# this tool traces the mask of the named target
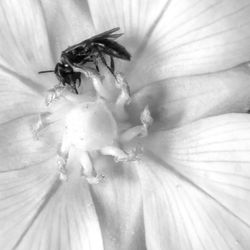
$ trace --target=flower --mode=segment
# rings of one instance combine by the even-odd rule
[[[248,249],[250,245],[249,153],[249,140],[250,118],[246,112],[249,108],[249,67],[247,63],[250,56],[249,30],[250,8],[247,0],[208,1],[178,0],[160,1],[118,1],[113,0],[97,1],[41,1],[27,0],[21,1],[1,1],[0,91],[1,98],[0,119],[0,150],[1,162],[0,171],[0,249],[69,249],[73,250],[84,249],[172,249]],[[131,102],[125,110],[129,118],[129,127],[146,125],[148,135],[135,141],[143,146],[143,152],[139,160],[116,163],[112,157],[98,155],[94,158],[94,169],[106,177],[103,183],[91,186],[80,174],[79,162],[80,156],[75,152],[70,152],[66,168],[68,172],[68,181],[61,180],[57,164],[58,147],[66,128],[60,123],[65,114],[68,119],[68,106],[58,100],[49,111],[55,119],[47,124],[35,139],[33,130],[39,121],[38,116],[47,118],[48,109],[43,102],[48,89],[57,83],[53,75],[38,75],[37,72],[54,66],[60,54],[67,46],[114,27],[121,27],[124,34],[119,41],[131,52],[133,60],[129,63],[116,61],[117,69],[123,73],[131,89]],[[73,115],[69,122],[69,127],[81,125]],[[98,114],[96,124],[106,124],[112,120],[100,119]],[[73,95],[74,103],[79,108],[78,99],[85,95]],[[92,108],[111,114],[100,105]],[[105,83],[109,82],[111,76],[105,71]],[[119,126],[126,123],[118,123],[117,113],[113,122]],[[85,113],[81,109],[77,114],[85,117]],[[153,116],[154,121],[152,126],[149,118]],[[117,110],[116,102],[112,107]]]

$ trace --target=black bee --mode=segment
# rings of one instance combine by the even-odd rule
[[[127,50],[123,46],[116,42],[114,40],[120,37],[122,34],[114,33],[121,28],[117,27],[92,37],[77,44],[69,47],[66,50],[62,51],[60,61],[56,65],[54,70],[40,71],[40,73],[54,72],[56,75],[59,81],[63,86],[70,85],[77,95],[78,93],[76,86],[78,81],[78,88],[81,83],[81,73],[75,72],[71,66],[81,67],[88,63],[93,63],[95,66],[97,71],[99,72],[98,64],[100,60],[108,69],[114,76],[115,70],[114,58],[118,58],[124,60],[130,60],[131,56]],[[105,55],[110,57],[110,64],[108,64],[106,60]]]

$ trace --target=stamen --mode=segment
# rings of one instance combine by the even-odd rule
[[[148,130],[151,125],[152,125],[153,121],[153,119],[149,110],[148,106],[146,106],[142,112],[140,116],[140,118],[142,125],[136,126],[129,129],[123,133],[120,137],[120,141],[123,143],[128,142],[135,138],[136,137],[146,137],[148,134]]]
[[[149,110],[148,104],[144,109],[142,113],[141,114],[140,119],[144,127],[148,129],[153,123],[153,119]]]
[[[81,176],[85,177],[88,183],[91,184],[97,184],[103,181],[105,177],[103,176],[105,175],[98,175],[94,167],[90,156],[88,152],[85,152],[81,154],[80,162],[81,164]]]
[[[117,73],[115,78],[116,78],[115,84],[116,82],[116,87],[121,91],[116,101],[116,116],[125,120],[128,118],[128,115],[125,109],[125,106],[129,104],[131,101],[130,91],[129,86],[123,75],[121,73]]]
[[[38,135],[40,131],[46,127],[50,123],[48,118],[52,114],[49,112],[43,112],[39,114],[38,121],[37,121],[32,129],[33,134],[35,138],[36,139],[38,140],[39,139]]]
[[[146,128],[142,125],[137,126],[133,127],[122,133],[122,135],[120,136],[120,140],[123,144],[124,143],[128,142],[137,137],[143,137],[147,136],[147,132]]]
[[[63,181],[67,181],[68,177],[67,176],[67,171],[66,167],[67,163],[67,158],[69,157],[63,157],[59,155],[56,157],[58,157],[57,159],[57,163],[59,170],[59,179]]]
[[[46,95],[45,102],[46,106],[48,106],[53,102],[57,100],[62,94],[62,93],[65,89],[65,87],[60,85],[57,85],[53,88],[48,90],[47,97]]]
[[[116,163],[117,162],[123,162],[132,161],[136,160],[136,155],[134,150],[133,150],[129,152],[128,153],[124,151],[118,147],[112,146],[107,146],[100,150],[100,152],[104,155],[113,156]]]
[[[75,72],[80,72],[86,76],[87,78],[91,78],[92,82],[93,82],[93,86],[95,89],[98,96],[102,97],[107,100],[110,98],[110,94],[109,93],[104,87],[102,83],[102,78],[95,70],[85,67],[82,66],[81,68],[76,67],[71,65],[71,66]]]
[[[59,148],[57,155],[57,163],[59,170],[60,174],[59,179],[63,181],[66,181],[68,177],[67,176],[67,171],[66,167],[69,155],[70,148],[71,144],[69,139],[66,134],[65,136],[64,134],[61,146]]]

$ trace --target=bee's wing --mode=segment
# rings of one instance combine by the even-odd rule
[[[83,41],[79,43],[69,47],[61,53],[64,54],[74,50],[75,49],[80,47],[84,47],[85,45],[89,43],[94,42],[97,40],[102,39],[116,39],[122,35],[123,35],[122,33],[118,34],[111,34],[121,29],[118,27],[112,29],[99,34]]]
[[[125,60],[130,60],[131,58],[131,56],[129,52],[123,46],[116,42],[112,40],[106,39],[99,39],[96,43],[95,45],[97,46],[99,51],[107,55],[108,55]]]
[[[123,35],[122,33],[118,34],[111,34],[119,30],[121,29],[118,27],[112,29],[99,34],[88,39],[86,40],[92,41],[90,40],[95,41],[97,39],[103,38],[101,39],[107,39],[111,38],[115,39],[121,36],[122,35]]]

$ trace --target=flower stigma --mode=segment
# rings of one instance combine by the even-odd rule
[[[130,105],[131,99],[129,86],[124,76],[120,73],[116,73],[115,76],[108,75],[107,71],[101,74],[94,70],[86,67],[77,68],[72,66],[75,72],[80,72],[84,77],[79,94],[73,93],[69,86],[64,86],[58,85],[48,91],[45,100],[46,111],[40,114],[36,123],[33,128],[34,136],[37,140],[45,128],[59,120],[60,134],[58,143],[57,160],[57,165],[59,169],[59,178],[63,181],[67,180],[69,175],[67,167],[69,156],[74,151],[78,151],[77,156],[80,168],[80,175],[84,177],[90,184],[97,184],[103,180],[104,176],[96,171],[93,165],[93,157],[99,154],[113,157],[115,162],[119,162],[138,161],[140,153],[143,149],[132,143],[134,139],[147,136],[148,130],[153,122],[150,111],[147,105],[141,113],[139,125],[132,125],[128,112],[126,110],[126,106]]]

